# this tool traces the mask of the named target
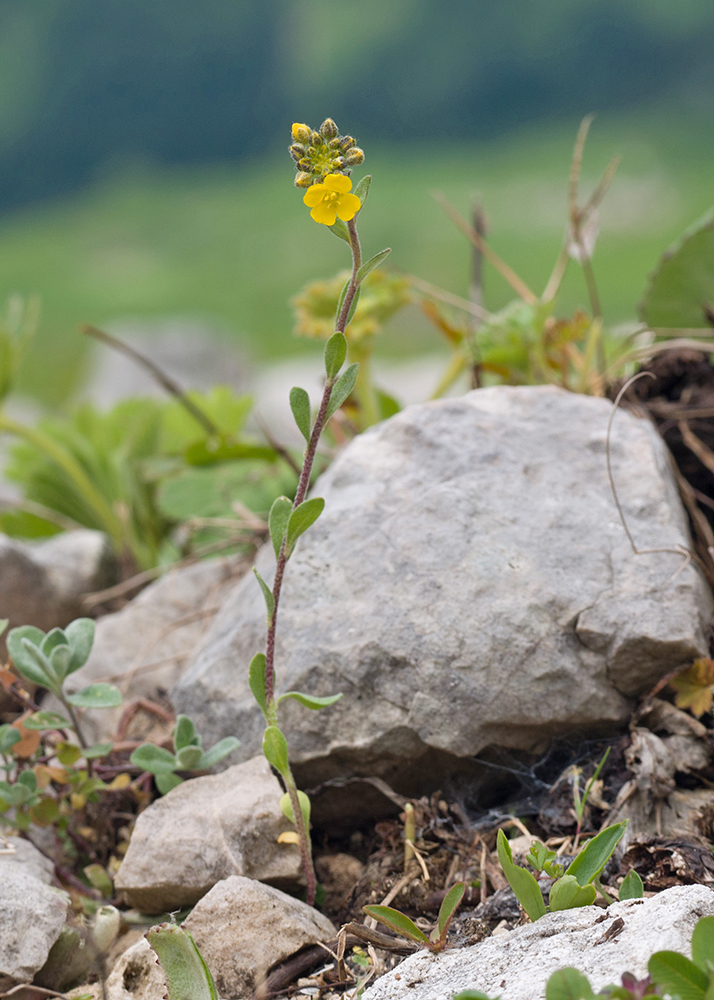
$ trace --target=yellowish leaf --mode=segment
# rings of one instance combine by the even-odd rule
[[[131,783],[131,776],[126,773],[121,773],[116,776],[108,786],[108,790],[121,790],[128,787]]]
[[[676,692],[675,704],[678,708],[683,709],[689,708],[696,717],[700,717],[711,708],[713,699],[714,673],[714,660],[706,658],[700,658],[695,660],[692,666],[678,674],[669,682]]]
[[[288,831],[281,833],[277,839],[277,843],[299,844],[299,838],[298,834],[294,831]]]

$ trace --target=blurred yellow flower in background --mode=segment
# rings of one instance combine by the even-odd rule
[[[334,224],[337,217],[346,222],[354,218],[361,207],[360,199],[356,195],[349,193],[352,187],[352,181],[345,175],[333,173],[326,175],[322,183],[314,184],[308,188],[303,198],[304,203],[311,208],[311,216],[316,222],[330,226]]]

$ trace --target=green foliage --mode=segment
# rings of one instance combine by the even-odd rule
[[[564,872],[559,874],[550,891],[550,909],[555,911],[593,904],[596,896],[595,883],[623,835],[627,825],[627,820],[606,828],[587,843]],[[538,882],[528,870],[514,864],[510,845],[503,831],[499,829],[497,837],[498,856],[505,876],[529,918],[534,921],[545,915],[547,911]],[[537,840],[531,847],[527,860],[538,870],[544,870],[552,876],[557,871],[551,859],[552,854]]]
[[[241,744],[236,737],[226,737],[204,752],[201,738],[196,731],[194,723],[188,716],[178,715],[172,734],[175,753],[153,743],[143,743],[133,751],[130,758],[132,764],[154,775],[157,788],[163,795],[184,781],[177,772],[206,771],[234,750]]]
[[[146,934],[147,941],[156,954],[160,965],[165,974],[168,1000],[218,1000],[218,994],[211,974],[198,948],[189,932],[176,925],[163,924],[152,928]]]
[[[429,937],[408,917],[393,907],[378,905],[363,906],[364,912],[397,933],[436,953],[442,951],[446,946],[448,930],[454,915],[463,898],[466,887],[464,882],[458,882],[451,887],[444,898],[440,907],[436,926]]]
[[[95,623],[92,619],[82,618],[74,621],[63,630],[56,628],[45,634],[42,630],[34,626],[21,626],[10,630],[7,637],[7,647],[17,670],[29,682],[48,689],[65,703],[75,704],[80,707],[105,707],[118,704],[122,698],[117,688],[108,684],[91,685],[72,695],[65,695],[63,689],[66,679],[85,664],[90,654],[95,632]]]
[[[711,316],[707,316],[707,308],[714,311],[714,213],[709,212],[690,227],[662,256],[650,280],[639,310],[641,317],[649,326],[657,328],[711,328]]]
[[[620,886],[619,893],[619,900],[622,901],[629,899],[639,899],[644,897],[644,886],[641,878],[635,869],[630,869]]]
[[[126,399],[104,414],[86,403],[66,418],[43,421],[33,430],[0,419],[0,428],[25,439],[12,448],[7,476],[22,485],[26,499],[79,525],[104,531],[112,541],[118,555],[129,553],[138,567],[148,568],[173,555],[171,538],[177,524],[196,518],[236,518],[232,505],[238,501],[254,511],[267,511],[275,494],[295,487],[294,474],[279,465],[277,452],[244,436],[243,429],[252,405],[251,397],[235,395],[229,388],[219,386],[204,394],[189,392],[186,397],[217,427],[218,435],[211,435],[177,399],[162,403],[151,399]],[[0,513],[0,527],[9,530],[30,530],[36,534],[57,528],[49,522],[12,513]],[[216,539],[216,531],[195,531],[192,544],[206,544]]]

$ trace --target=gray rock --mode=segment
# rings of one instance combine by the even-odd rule
[[[653,952],[664,949],[677,951],[691,957],[690,940],[695,925],[702,916],[714,915],[714,892],[705,886],[694,885],[671,888],[649,899],[627,901],[610,906],[606,911],[594,906],[548,914],[537,921],[469,947],[437,956],[421,953],[411,956],[396,969],[386,974],[364,993],[364,1000],[449,1000],[461,990],[479,990],[503,1000],[537,1000],[545,996],[545,984],[551,973],[572,965],[588,976],[595,992],[611,983],[619,985],[621,974],[628,971],[640,979],[647,975],[647,962]],[[619,934],[613,926],[619,918],[624,924]],[[606,933],[612,928],[615,933],[609,940]]]
[[[51,885],[54,873],[54,863],[27,840],[20,837],[0,837],[0,882],[8,872],[22,871],[33,876],[46,885]]]
[[[50,887],[38,878],[16,866],[8,865],[6,869],[2,869],[0,880],[0,991],[6,990],[19,983],[29,983],[46,961],[51,948],[59,936],[64,925],[69,903],[69,896],[61,890]]]
[[[68,679],[67,691],[72,692],[92,683],[107,681],[117,684],[125,695],[125,703],[117,708],[88,711],[83,714],[83,727],[91,742],[101,742],[114,735],[127,700],[143,698],[161,704],[167,702],[167,693],[183,672],[188,658],[205,633],[216,611],[245,568],[244,561],[237,557],[206,560],[169,572],[145,589],[119,612],[102,617],[97,624],[95,640],[88,662]],[[152,735],[145,715],[139,714],[133,721],[127,735],[140,740]],[[62,712],[58,702],[48,698],[44,707]]]
[[[116,563],[106,536],[99,532],[88,530],[67,531],[40,542],[22,542],[0,534],[0,617],[10,619],[10,627],[31,624],[47,631],[56,626],[63,626],[83,614],[81,599],[84,594],[110,585],[116,581]]]
[[[248,878],[233,876],[217,884],[197,905],[182,926],[191,933],[214,978],[219,995],[227,1000],[237,1000],[251,996],[270,968],[305,947],[335,937],[336,929],[326,917],[304,903],[274,888]],[[121,955],[107,980],[106,1000],[162,1000],[166,994],[165,977],[147,940],[143,938]]]
[[[280,810],[281,787],[264,758],[260,756],[218,774],[188,780],[148,807],[138,817],[128,850],[115,879],[115,888],[125,893],[131,905],[146,913],[161,913],[196,904],[218,881],[236,875],[242,875],[288,888],[297,888],[302,878],[299,851],[295,844],[278,844],[278,835],[293,828]]]
[[[307,946],[333,939],[337,932],[332,923],[315,909],[279,890],[248,878],[234,876],[219,883],[198,903],[183,925],[192,935],[214,978],[219,995],[229,1000],[252,996],[270,968]]]
[[[377,775],[410,795],[431,788],[490,745],[538,753],[557,733],[610,731],[628,719],[634,699],[682,661],[707,653],[706,633],[712,609],[711,594],[693,564],[674,576],[683,559],[669,552],[634,556],[619,520],[607,479],[604,442],[612,403],[550,387],[498,387],[474,391],[461,398],[413,406],[352,441],[312,490],[327,500],[324,515],[301,540],[287,570],[280,611],[276,659],[279,689],[345,695],[335,706],[312,713],[289,701],[280,711],[302,787],[355,775]],[[230,595],[195,660],[171,693],[175,708],[191,715],[211,741],[234,731],[244,743],[240,753],[249,756],[259,751],[263,720],[248,688],[248,662],[265,641],[265,611],[256,581],[246,577]],[[615,419],[612,446],[613,468],[630,529],[641,549],[690,545],[684,512],[671,475],[665,446],[650,423],[623,412]],[[268,545],[259,554],[257,568],[270,582],[275,561]]]

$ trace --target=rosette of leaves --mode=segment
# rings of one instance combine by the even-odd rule
[[[162,796],[181,783],[183,779],[178,772],[197,772],[207,770],[234,750],[241,744],[236,737],[225,737],[208,750],[203,750],[201,737],[197,734],[194,723],[188,716],[179,715],[172,732],[175,753],[153,743],[144,743],[135,749],[130,758],[132,764],[154,775],[156,785]]]
[[[604,829],[589,841],[565,870],[554,861],[555,854],[537,841],[532,845],[527,860],[538,872],[545,871],[546,875],[557,876],[550,890],[549,905],[545,904],[540,885],[532,872],[514,863],[510,845],[503,831],[498,830],[497,843],[498,855],[505,877],[527,915],[533,922],[550,912],[590,905],[594,902],[597,894],[595,884],[625,831],[629,821],[625,820]]]
[[[83,743],[83,756],[97,756],[107,753],[112,744],[100,744],[101,752],[94,752],[84,744],[75,708],[105,708],[118,706],[123,698],[117,686],[106,683],[94,683],[68,695],[64,689],[66,680],[86,663],[92,648],[95,632],[95,623],[92,619],[81,618],[75,620],[64,629],[56,628],[47,633],[34,626],[21,626],[10,630],[7,637],[7,647],[16,669],[26,681],[51,691],[67,710],[71,721],[53,714],[41,713],[25,721],[26,728],[42,729],[73,728]]]

